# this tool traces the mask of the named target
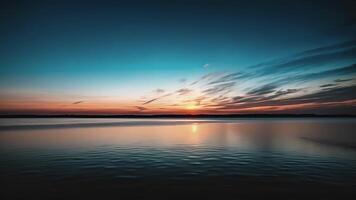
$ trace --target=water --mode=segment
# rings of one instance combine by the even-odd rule
[[[169,199],[175,197],[189,198],[194,197],[218,197],[223,199],[240,197],[245,198],[296,198],[351,199],[356,192],[356,119],[201,119],[69,119],[0,119],[0,165],[2,188],[2,196],[6,199],[26,199],[32,196],[41,199],[126,197],[128,199],[136,198],[145,199],[149,197]]]

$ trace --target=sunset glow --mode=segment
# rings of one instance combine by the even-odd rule
[[[75,200],[126,199],[130,200],[159,199],[297,199],[355,199],[356,171],[356,0],[0,0],[0,176],[2,184],[1,199]]]
[[[335,114],[348,114],[356,112],[356,50],[355,25],[345,26],[340,24],[351,24],[353,18],[344,13],[349,6],[339,3],[321,4],[333,9],[333,15],[324,15],[319,5],[310,9],[309,3],[301,4],[300,10],[316,10],[313,12],[299,12],[291,8],[286,12],[281,12],[284,8],[282,4],[276,4],[270,9],[265,10],[265,5],[254,7],[254,15],[247,15],[243,7],[233,1],[223,3],[203,2],[198,1],[197,5],[204,4],[202,8],[195,7],[195,3],[174,2],[133,3],[117,1],[98,7],[89,3],[83,8],[83,4],[60,2],[54,5],[48,2],[30,4],[25,7],[32,11],[19,15],[11,11],[17,8],[16,3],[3,6],[1,12],[6,16],[5,23],[1,22],[2,34],[0,69],[0,114],[184,114],[298,113]],[[339,26],[343,26],[340,34],[325,34],[330,30],[338,30]],[[57,6],[63,9],[53,9]]]

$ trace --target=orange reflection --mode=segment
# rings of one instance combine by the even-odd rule
[[[353,131],[349,133],[345,132],[345,137],[340,136],[340,124],[336,123],[327,123],[316,120],[311,120],[312,123],[304,123],[300,119],[296,120],[279,120],[266,122],[262,120],[236,121],[236,123],[226,123],[222,122],[210,123],[198,122],[200,123],[189,123],[182,125],[152,125],[148,126],[138,123],[129,123],[125,126],[89,127],[63,128],[40,129],[0,130],[0,146],[3,147],[19,148],[30,147],[50,149],[76,149],[81,148],[92,149],[98,147],[106,147],[110,148],[125,147],[133,147],[137,148],[156,147],[161,148],[187,146],[216,146],[220,147],[229,146],[234,148],[251,149],[275,149],[307,153],[327,153],[330,151],[337,153],[334,149],[326,147],[322,145],[301,139],[307,137],[313,140],[335,140],[348,142],[353,135]],[[354,121],[341,124],[346,130],[354,130]],[[343,155],[346,153],[341,151]]]
[[[192,133],[197,133],[198,129],[198,125],[196,123],[192,125]]]

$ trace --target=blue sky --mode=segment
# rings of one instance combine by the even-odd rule
[[[124,111],[131,113],[174,113],[183,110],[198,110],[205,112],[237,113],[244,112],[339,113],[355,111],[353,88],[355,81],[355,44],[356,34],[355,15],[352,11],[355,5],[350,1],[241,1],[193,0],[188,1],[4,1],[1,6],[0,69],[0,95],[3,100],[0,104],[1,113],[30,113],[55,112],[59,109],[63,112],[87,112],[104,113],[109,109],[111,113]],[[321,100],[311,98],[306,101],[291,100],[285,104],[295,107],[280,106],[280,100],[314,94],[326,91],[329,95],[341,88],[349,88],[344,99],[329,99],[324,95],[323,105],[319,105]],[[220,78],[236,73],[244,74],[224,82],[219,82]],[[228,89],[216,93],[216,88],[221,88],[226,85]],[[211,101],[219,97],[224,100],[218,103]],[[205,92],[215,87],[215,93]],[[217,81],[214,86],[208,82],[213,80]],[[151,103],[141,104],[153,99],[157,99]],[[197,84],[191,84],[207,76]],[[80,100],[80,104],[71,104]],[[270,89],[261,93],[262,89]]]

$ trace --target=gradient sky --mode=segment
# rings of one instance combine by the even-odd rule
[[[216,0],[108,1],[20,1],[4,0],[0,6],[0,114],[143,114],[186,113],[190,114],[207,113],[221,114],[228,113],[295,113],[356,114],[356,14],[356,4],[352,1],[251,1]]]

